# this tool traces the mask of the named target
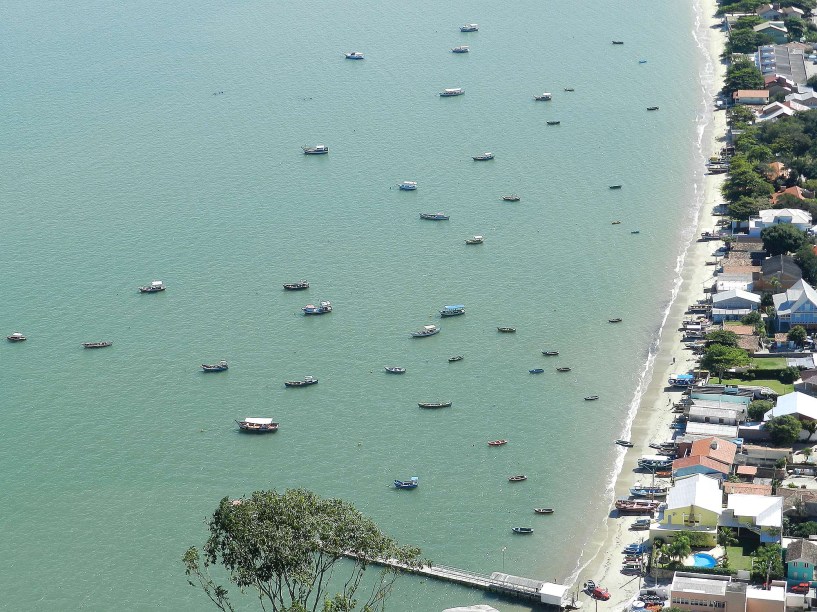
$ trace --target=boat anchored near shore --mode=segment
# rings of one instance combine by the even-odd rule
[[[452,97],[464,95],[465,91],[463,88],[447,88],[438,94],[441,97]]]
[[[311,376],[305,376],[304,379],[300,380],[285,381],[285,387],[302,387],[316,384],[318,383],[318,379]]]
[[[217,372],[226,371],[228,368],[228,364],[226,360],[222,360],[215,364],[202,364],[201,369],[205,372]]]
[[[430,336],[435,335],[440,332],[440,328],[438,326],[431,324],[433,325],[425,325],[420,329],[411,333],[411,337],[417,338],[420,337],[426,337]]]
[[[450,407],[452,406],[452,401],[446,402],[429,402],[417,403],[420,408],[432,409]]]
[[[273,421],[273,419],[269,418],[246,417],[243,421],[236,420],[235,422],[239,425],[239,431],[251,433],[273,433],[277,431],[279,427],[279,423]]]

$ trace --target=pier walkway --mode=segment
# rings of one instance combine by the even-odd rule
[[[568,590],[566,586],[515,576],[500,572],[494,572],[489,575],[478,573],[442,565],[429,565],[417,568],[407,566],[393,559],[375,559],[370,562],[407,572],[483,590],[542,604],[548,604],[560,607],[566,607],[565,598]]]

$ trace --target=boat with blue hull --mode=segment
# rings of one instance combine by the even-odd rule
[[[308,304],[302,308],[304,315],[320,315],[332,312],[332,307],[331,302],[327,301],[320,301],[318,307],[312,304]]]
[[[658,486],[642,486],[638,484],[630,488],[630,494],[635,497],[648,497],[652,498],[659,497],[666,497],[668,494],[668,487]]]
[[[361,60],[365,58],[364,54],[360,52],[353,51],[351,52],[345,53],[345,55],[346,59],[355,60]]]
[[[676,387],[685,388],[694,386],[695,382],[694,374],[677,374],[670,377],[668,380],[669,385]]]
[[[465,314],[465,306],[461,304],[456,305],[448,305],[444,306],[440,313],[441,317],[448,317],[457,316]]]
[[[542,368],[534,368],[536,369],[531,369],[530,368],[529,373],[534,374],[539,374],[544,373],[544,369]]]
[[[394,480],[394,487],[397,489],[413,489],[418,487],[418,477],[414,476],[409,479],[408,481]]]

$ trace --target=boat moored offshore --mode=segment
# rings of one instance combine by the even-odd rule
[[[152,281],[150,285],[146,286],[139,287],[138,289],[140,293],[154,293],[164,291],[166,288],[161,280]]]
[[[552,94],[547,92],[544,93],[539,95],[534,95],[534,100],[537,101],[550,101],[552,98]]]
[[[465,244],[467,245],[471,245],[482,244],[484,241],[484,236],[478,235],[476,235],[471,238],[465,240]]]
[[[82,347],[87,349],[91,349],[104,348],[112,346],[112,341],[103,341],[101,342],[90,342],[82,343]]]
[[[302,147],[304,154],[309,155],[315,155],[328,154],[329,150],[328,146],[321,144],[313,146],[306,146],[306,145]]]
[[[252,433],[270,433],[278,431],[279,424],[270,418],[247,417],[241,421],[238,420],[234,421],[238,424],[240,431]]]
[[[345,53],[345,57],[346,59],[355,60],[361,60],[365,58],[364,54],[360,52],[352,51],[353,52],[349,52]]]
[[[457,96],[464,95],[465,91],[463,88],[447,88],[438,94],[442,97],[452,97]]]
[[[425,325],[420,329],[411,333],[411,337],[425,337],[434,335],[440,332],[440,328],[438,326],[431,324],[433,325]]]
[[[441,212],[435,213],[420,213],[420,219],[429,220],[433,220],[437,221],[442,220],[449,220],[450,216],[445,214]]]
[[[479,27],[478,24],[473,23],[469,23],[462,26],[460,26],[460,31],[463,32],[474,32],[478,31]]]
[[[421,408],[433,409],[440,408],[450,407],[452,404],[451,400],[447,402],[428,402],[418,403],[418,406]]]
[[[330,301],[320,301],[318,307],[312,304],[308,304],[302,308],[304,315],[320,315],[332,312],[332,305]]]
[[[27,338],[20,332],[15,332],[6,337],[9,342],[21,342],[26,340]]]
[[[475,161],[485,161],[494,159],[494,154],[491,152],[486,152],[479,155],[473,156],[471,157]]]
[[[293,283],[289,283],[283,284],[284,289],[290,291],[304,290],[309,288],[309,284],[307,280],[303,280]]]
[[[406,372],[406,368],[397,366],[384,366],[385,371],[392,374],[403,374]]]
[[[471,50],[470,49],[467,45],[462,45],[451,49],[452,54],[453,53],[467,53]]]
[[[417,189],[417,181],[404,181],[398,185],[400,190],[408,191],[412,191]]]
[[[305,376],[304,379],[300,380],[285,381],[285,387],[302,387],[316,384],[318,383],[318,379],[311,376]]]
[[[226,371],[228,368],[228,364],[226,360],[222,360],[215,364],[202,364],[201,367],[204,372],[217,372]]]
[[[458,304],[454,305],[448,305],[444,306],[440,313],[441,317],[449,317],[463,315],[465,314],[465,306],[462,304]]]
[[[418,477],[414,476],[409,479],[408,481],[394,480],[394,487],[397,489],[412,489],[417,488],[418,484]]]

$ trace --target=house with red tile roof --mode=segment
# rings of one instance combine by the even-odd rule
[[[702,474],[721,479],[728,475],[731,471],[737,449],[735,444],[726,440],[713,437],[707,437],[695,441],[691,444],[687,456],[674,460],[672,467],[673,477],[680,478],[696,474]]]
[[[733,99],[735,104],[756,105],[768,105],[770,95],[768,91],[764,90],[738,90],[733,93]]]

